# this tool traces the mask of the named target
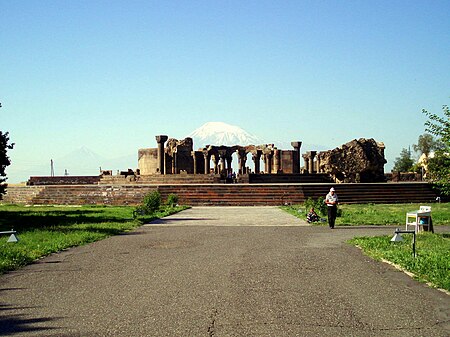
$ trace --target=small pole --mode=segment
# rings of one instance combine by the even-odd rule
[[[18,233],[13,229],[10,231],[2,231],[1,230],[0,235],[3,234],[10,234],[10,236],[8,240],[7,241],[9,244],[10,242],[14,243],[19,241],[18,237],[14,234]]]
[[[415,230],[400,230],[398,227],[395,231],[395,234],[404,233],[413,234],[413,243],[412,247],[413,251],[413,257],[416,258],[416,234]]]

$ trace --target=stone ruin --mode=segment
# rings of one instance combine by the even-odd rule
[[[237,154],[238,162],[238,174],[249,174],[249,169],[246,165],[247,155],[250,154],[253,161],[256,173],[300,173],[300,152],[301,142],[292,142],[293,150],[281,150],[276,148],[273,144],[253,145],[242,146],[238,145],[232,146],[221,146],[209,145],[194,151],[192,139],[188,137],[182,140],[170,138],[164,135],[156,136],[158,148],[140,149],[138,152],[138,163],[140,175],[171,174],[223,174],[232,171],[232,166],[233,154]],[[260,166],[260,159],[263,159],[264,165],[263,170]]]
[[[260,173],[267,174],[302,174],[307,175],[320,174],[329,176],[335,183],[378,182],[385,182],[384,166],[387,161],[384,156],[384,144],[377,142],[373,139],[365,139],[353,140],[333,150],[319,152],[315,151],[309,151],[302,155],[304,162],[304,167],[300,167],[300,154],[301,142],[292,142],[293,150],[281,150],[271,144],[239,146],[220,146],[210,145],[193,151],[193,142],[191,138],[180,140],[161,135],[155,137],[159,148],[139,149],[138,158],[139,171],[141,175],[200,174],[218,174],[223,175],[232,170],[232,155],[237,153],[238,167],[238,174]],[[254,162],[254,172],[250,172],[246,164],[248,153]],[[259,163],[262,158],[264,167]]]
[[[318,172],[329,174],[334,181],[340,183],[342,182],[349,183],[385,182],[386,180],[384,173],[384,166],[387,162],[384,155],[384,151],[385,147],[383,143],[379,143],[372,139],[361,138],[358,140],[353,140],[339,147],[332,150],[320,152],[317,156],[317,162]]]
[[[194,151],[192,137],[179,140],[163,135],[155,136],[158,148],[146,148],[138,150],[138,170],[129,169],[125,171],[117,171],[117,175],[113,175],[111,170],[101,170],[101,176],[30,177],[27,185],[76,184],[92,184],[149,183],[162,182],[207,183],[224,181],[233,170],[232,166],[233,156],[238,162],[238,169],[235,173],[240,176],[239,182],[249,183],[324,182],[348,183],[359,182],[383,182],[387,180],[384,171],[385,158],[384,153],[384,144],[371,139],[362,139],[352,141],[332,150],[319,152],[315,151],[309,151],[303,154],[304,166],[300,166],[300,149],[303,142],[297,141],[291,143],[293,150],[279,150],[274,144],[222,146],[209,145]],[[254,169],[252,173],[247,163],[249,157],[254,163]]]

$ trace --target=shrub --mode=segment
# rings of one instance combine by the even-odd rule
[[[314,200],[313,198],[309,198],[304,202],[305,212],[308,212],[312,206],[315,210],[317,214],[324,216],[327,214],[327,207],[325,203],[324,202],[324,198],[322,197],[317,198],[319,199]]]
[[[148,215],[152,214],[158,210],[159,210],[161,203],[161,196],[159,192],[155,190],[155,191],[151,192],[144,196],[143,201],[141,205],[137,206],[133,212],[133,217],[135,218],[138,216]]]
[[[155,191],[149,193],[144,197],[143,201],[143,205],[148,213],[146,214],[150,214],[153,213],[158,210],[161,204],[161,196],[159,192],[160,191],[155,190]]]
[[[169,194],[167,200],[167,205],[169,205],[171,207],[175,207],[178,203],[179,198],[178,195],[174,194]]]

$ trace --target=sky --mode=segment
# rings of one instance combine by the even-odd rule
[[[416,0],[360,1],[288,1],[194,1],[56,1],[20,1],[0,0],[0,123],[0,130],[8,133],[15,149],[7,151],[12,163],[7,169],[8,182],[13,183],[26,180],[30,172],[40,175],[43,166],[50,172],[50,159],[57,160],[82,147],[97,153],[103,158],[136,158],[130,167],[137,167],[138,148],[156,147],[155,135],[164,134],[181,140],[205,122],[216,121],[238,126],[269,143],[275,141],[315,144],[319,149],[332,149],[354,139],[372,138],[386,145],[387,172],[402,150],[417,143],[418,136],[425,133],[423,109],[439,114],[450,101],[450,1]],[[61,167],[54,174],[63,174]]]

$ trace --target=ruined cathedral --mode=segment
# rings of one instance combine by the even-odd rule
[[[141,175],[166,174],[226,174],[232,170],[232,166],[233,154],[237,154],[238,168],[238,174],[246,174],[250,173],[247,164],[249,154],[254,163],[254,173],[266,173],[270,174],[279,173],[300,173],[300,152],[301,142],[292,142],[293,150],[282,150],[278,149],[272,144],[239,146],[241,145],[229,146],[220,146],[210,145],[194,151],[192,138],[187,138],[179,140],[162,135],[156,136],[157,148],[140,149],[138,152],[138,167]],[[260,167],[262,158],[264,167]]]
[[[232,161],[237,159],[237,170],[236,174],[244,176],[261,174],[268,175],[316,175],[318,183],[326,177],[335,182],[380,182],[385,181],[384,168],[386,161],[384,155],[384,144],[377,142],[373,139],[356,139],[332,150],[319,152],[311,151],[301,154],[302,141],[291,141],[292,149],[279,149],[272,144],[223,146],[211,145],[195,150],[192,138],[187,138],[179,140],[163,135],[156,136],[157,148],[138,149],[138,174],[142,176],[161,175],[216,175],[225,176],[232,171]],[[249,159],[253,162],[254,171],[250,171]],[[304,166],[300,166],[300,158],[303,158]]]

